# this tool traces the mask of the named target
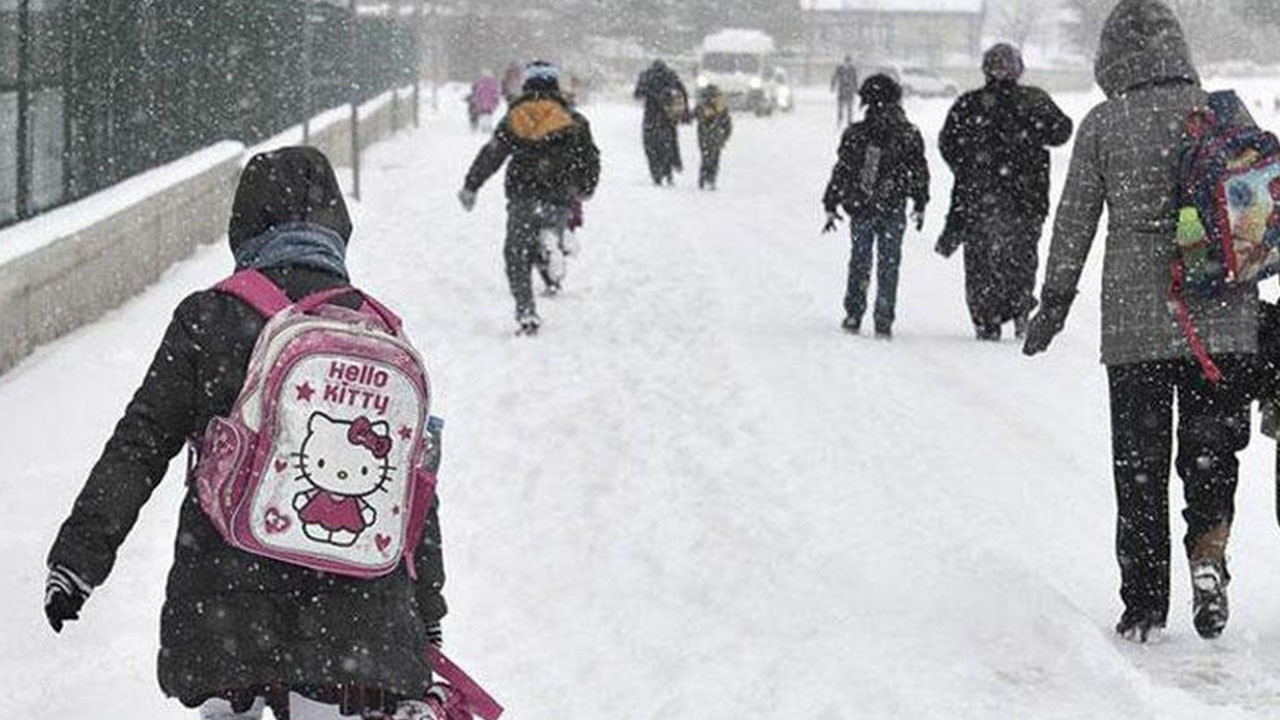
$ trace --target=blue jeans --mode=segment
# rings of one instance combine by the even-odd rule
[[[870,281],[873,247],[876,255],[877,289],[874,317],[877,326],[890,327],[894,321],[902,242],[906,224],[905,213],[900,210],[879,214],[850,218],[852,249],[848,269],[847,289],[844,304],[847,316],[861,320],[866,308],[866,296]]]

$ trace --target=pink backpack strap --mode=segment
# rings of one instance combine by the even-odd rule
[[[434,672],[463,696],[465,709],[484,720],[497,720],[505,709],[486,691],[464,671],[444,654],[440,649],[433,645],[427,645],[427,658]]]
[[[315,293],[304,298],[297,303],[298,310],[302,312],[310,312],[321,305],[329,302],[335,298],[354,292],[360,296],[362,301],[359,311],[380,319],[388,329],[396,336],[402,336],[402,321],[398,316],[372,297],[357,288],[349,286],[343,286],[328,289]]]
[[[265,275],[256,269],[247,269],[236,273],[214,286],[214,290],[234,296],[252,307],[266,318],[272,317],[293,303],[284,291]]]

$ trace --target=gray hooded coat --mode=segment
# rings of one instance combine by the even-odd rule
[[[1045,279],[1043,299],[1073,297],[1105,206],[1108,213],[1102,284],[1101,360],[1108,365],[1191,357],[1190,350],[1167,305],[1175,249],[1177,164],[1182,126],[1190,109],[1208,99],[1199,83],[1181,27],[1172,12],[1158,0],[1123,0],[1111,15],[1103,31],[1095,65],[1095,77],[1108,99],[1093,109],[1080,126],[1063,195],[1056,216]],[[1208,300],[1188,299],[1195,325],[1211,353],[1255,353],[1257,344],[1257,289],[1247,285]]]

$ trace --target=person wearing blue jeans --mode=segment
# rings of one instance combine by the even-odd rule
[[[903,233],[907,222],[907,200],[912,200],[911,217],[918,232],[923,227],[924,211],[928,201],[929,176],[921,133],[908,121],[901,105],[902,88],[890,77],[878,73],[865,80],[858,94],[866,110],[864,119],[850,126],[843,134],[835,166],[822,201],[828,217],[824,232],[833,231],[841,217],[838,209],[843,208],[849,215],[852,244],[842,326],[847,333],[859,334],[865,309],[874,251],[876,257],[877,295],[874,316],[876,337],[887,338],[892,336]]]
[[[896,299],[902,242],[907,222],[902,212],[873,215],[851,220],[852,248],[848,268],[847,288],[844,303],[846,318],[858,318],[858,324],[865,313],[874,251],[876,274],[876,297],[873,316],[877,334],[884,336],[890,335],[895,316]]]

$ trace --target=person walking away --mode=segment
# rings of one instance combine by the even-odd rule
[[[1171,283],[1179,205],[1176,183],[1182,129],[1190,111],[1207,103],[1181,25],[1168,6],[1158,0],[1122,0],[1105,21],[1094,73],[1107,98],[1086,115],[1076,139],[1067,180],[1056,216],[1039,310],[1032,319],[1023,349],[1030,356],[1045,350],[1064,325],[1104,207],[1108,210],[1102,281],[1101,355],[1109,381],[1113,471],[1118,510],[1116,545],[1124,609],[1114,630],[1125,638],[1143,642],[1166,625],[1169,602],[1170,544],[1168,477],[1176,417],[1176,469],[1183,482],[1186,553],[1191,570],[1195,629],[1204,639],[1219,636],[1228,620],[1226,547],[1231,530],[1238,473],[1237,453],[1248,445],[1250,429],[1250,370],[1258,345],[1258,299],[1255,285],[1239,285],[1209,299],[1186,297],[1201,337],[1224,375],[1216,384],[1207,380],[1166,303]]]
[[[1049,208],[1050,155],[1047,149],[1069,141],[1074,124],[1042,89],[1018,84],[1024,68],[1019,50],[1007,44],[996,44],[985,53],[982,64],[986,85],[959,98],[949,112],[939,139],[940,151],[956,178],[945,232],[964,245],[966,300],[978,340],[1000,340],[1003,324],[1012,321],[1017,338],[1024,337],[1027,319],[1036,302],[1034,295],[1040,239]]]
[[[480,130],[489,133],[492,129],[492,118],[502,100],[501,89],[498,79],[488,72],[484,72],[472,84],[471,91],[468,96],[470,125],[473,131]]]
[[[701,154],[701,164],[699,176],[699,188],[714,190],[718,179],[721,152],[732,133],[732,119],[725,101],[724,95],[716,85],[709,85],[701,91],[699,103],[695,109],[699,147]]]
[[[837,94],[838,107],[837,112],[837,119],[838,127],[843,128],[854,121],[854,110],[858,87],[857,71],[850,55],[846,55],[842,64],[836,67],[830,82],[830,89]]]
[[[687,90],[676,73],[662,59],[658,59],[639,76],[633,96],[644,102],[643,129],[643,142],[651,177],[655,185],[672,185],[674,173],[682,171],[682,161],[680,156],[678,127],[689,114]]]
[[[524,79],[525,70],[523,65],[518,62],[512,62],[506,69],[503,74],[501,81],[501,89],[503,100],[509,105],[521,94],[521,90]]]
[[[558,292],[564,275],[563,238],[573,202],[586,200],[594,193],[600,172],[599,155],[587,119],[572,107],[559,91],[559,68],[541,60],[527,65],[522,95],[515,99],[488,143],[477,153],[458,197],[465,211],[472,211],[479,189],[510,157],[505,180],[508,220],[504,254],[509,285],[514,299],[519,334],[536,335],[541,323],[534,300],[531,274],[536,264],[542,270],[548,293]]]
[[[414,558],[371,580],[311,570],[234,547],[209,520],[194,481],[188,483],[181,509],[160,622],[159,683],[163,693],[198,711],[202,720],[258,719],[268,703],[277,717],[338,718],[340,713],[406,713],[417,707],[432,671],[425,656],[429,640],[438,644],[445,607],[439,529],[433,505]],[[194,293],[179,303],[149,368],[88,478],[50,551],[44,611],[55,632],[78,617],[92,590],[108,579],[121,546],[173,458],[190,438],[202,434],[212,419],[229,416],[244,385],[250,357],[267,318],[223,284]],[[251,271],[286,304],[325,290],[339,290],[332,303],[359,308],[361,295],[349,291],[345,258],[352,227],[335,175],[324,155],[312,147],[292,147],[254,156],[242,172],[234,200],[228,235],[237,271]],[[367,449],[340,442],[337,451],[372,462]],[[366,420],[367,440],[390,443]],[[318,391],[308,400],[318,408],[326,407]],[[301,471],[318,482],[314,463]],[[276,522],[285,523],[292,509],[286,505]]]
[[[901,106],[901,85],[886,75],[874,74],[864,82],[859,92],[865,111],[863,120],[852,125],[843,133],[835,166],[822,201],[828,220],[823,232],[835,230],[841,206],[848,213],[852,242],[844,307],[847,314],[842,324],[844,331],[859,334],[870,280],[873,250],[876,256],[877,294],[874,312],[875,336],[885,339],[892,337],[902,240],[907,220],[906,201],[912,200],[911,216],[918,232],[923,228],[924,213],[929,197],[929,176],[921,133],[908,120]]]

